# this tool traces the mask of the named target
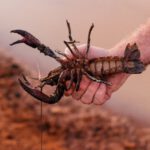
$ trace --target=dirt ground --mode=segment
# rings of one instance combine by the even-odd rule
[[[22,90],[19,85],[17,79],[24,69],[21,67],[10,58],[6,58],[2,53],[0,56],[0,150],[41,150],[41,129],[43,132],[43,150],[150,150],[150,128],[142,127],[127,118],[118,115],[103,109],[99,106],[93,106],[95,105],[88,106],[74,101],[69,98],[65,98],[57,104],[53,105],[43,104],[43,120],[41,123],[41,103],[37,101]]]

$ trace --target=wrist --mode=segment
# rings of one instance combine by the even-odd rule
[[[122,41],[114,47],[110,49],[110,55],[124,56],[124,51],[127,44],[130,43],[130,44],[137,43],[137,45],[140,51],[141,55],[141,60],[145,63],[150,62],[150,18],[147,23],[138,28],[130,37]]]

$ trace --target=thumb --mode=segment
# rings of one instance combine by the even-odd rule
[[[90,46],[90,49],[88,53],[87,58],[91,59],[94,58],[100,57],[104,57],[109,55],[109,51],[103,48],[96,47],[94,46]],[[86,44],[82,44],[82,45],[77,46],[78,49],[81,54],[81,55],[85,56],[87,48],[87,45]],[[73,57],[69,49],[67,47],[65,50],[65,54],[67,54],[69,56]],[[74,50],[73,50],[74,52],[76,51]]]

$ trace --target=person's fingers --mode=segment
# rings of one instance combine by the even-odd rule
[[[109,100],[111,97],[111,93],[108,94],[107,91],[107,89],[104,97],[104,98],[105,101]]]
[[[84,52],[86,48],[86,46],[87,45],[83,44],[77,47],[80,53],[83,54],[83,53],[86,54]],[[65,54],[68,56],[73,57],[72,54],[68,48],[65,49]],[[73,49],[72,48],[73,52],[77,52]]]
[[[106,85],[102,83],[101,82],[100,86],[96,92],[94,98],[93,103],[96,104],[100,105],[104,103],[106,101],[105,97],[106,91]]]
[[[88,87],[88,88],[85,92],[83,96],[81,97],[80,101],[85,104],[89,104],[92,103],[93,99],[93,97],[95,94],[95,93],[99,87],[100,84],[96,82],[91,82],[91,83]]]
[[[82,76],[82,81],[81,79],[79,90],[77,91],[74,90],[72,94],[72,97],[77,100],[81,99],[81,98],[88,88],[90,84],[92,81],[85,76]]]

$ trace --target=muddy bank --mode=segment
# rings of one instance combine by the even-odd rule
[[[40,102],[34,101],[36,100],[28,95],[20,88],[17,80],[19,75],[23,72],[24,69],[10,58],[6,58],[4,55],[0,55],[0,119],[0,149],[3,150],[40,150],[40,144],[41,128],[43,132],[43,150],[101,150],[150,150],[150,128],[141,127],[136,123],[130,121],[129,118],[122,117],[106,110],[102,110],[100,106],[90,106],[84,105],[74,101],[70,98],[65,98],[59,103],[55,105],[51,105],[43,104],[43,121],[41,122]]]

